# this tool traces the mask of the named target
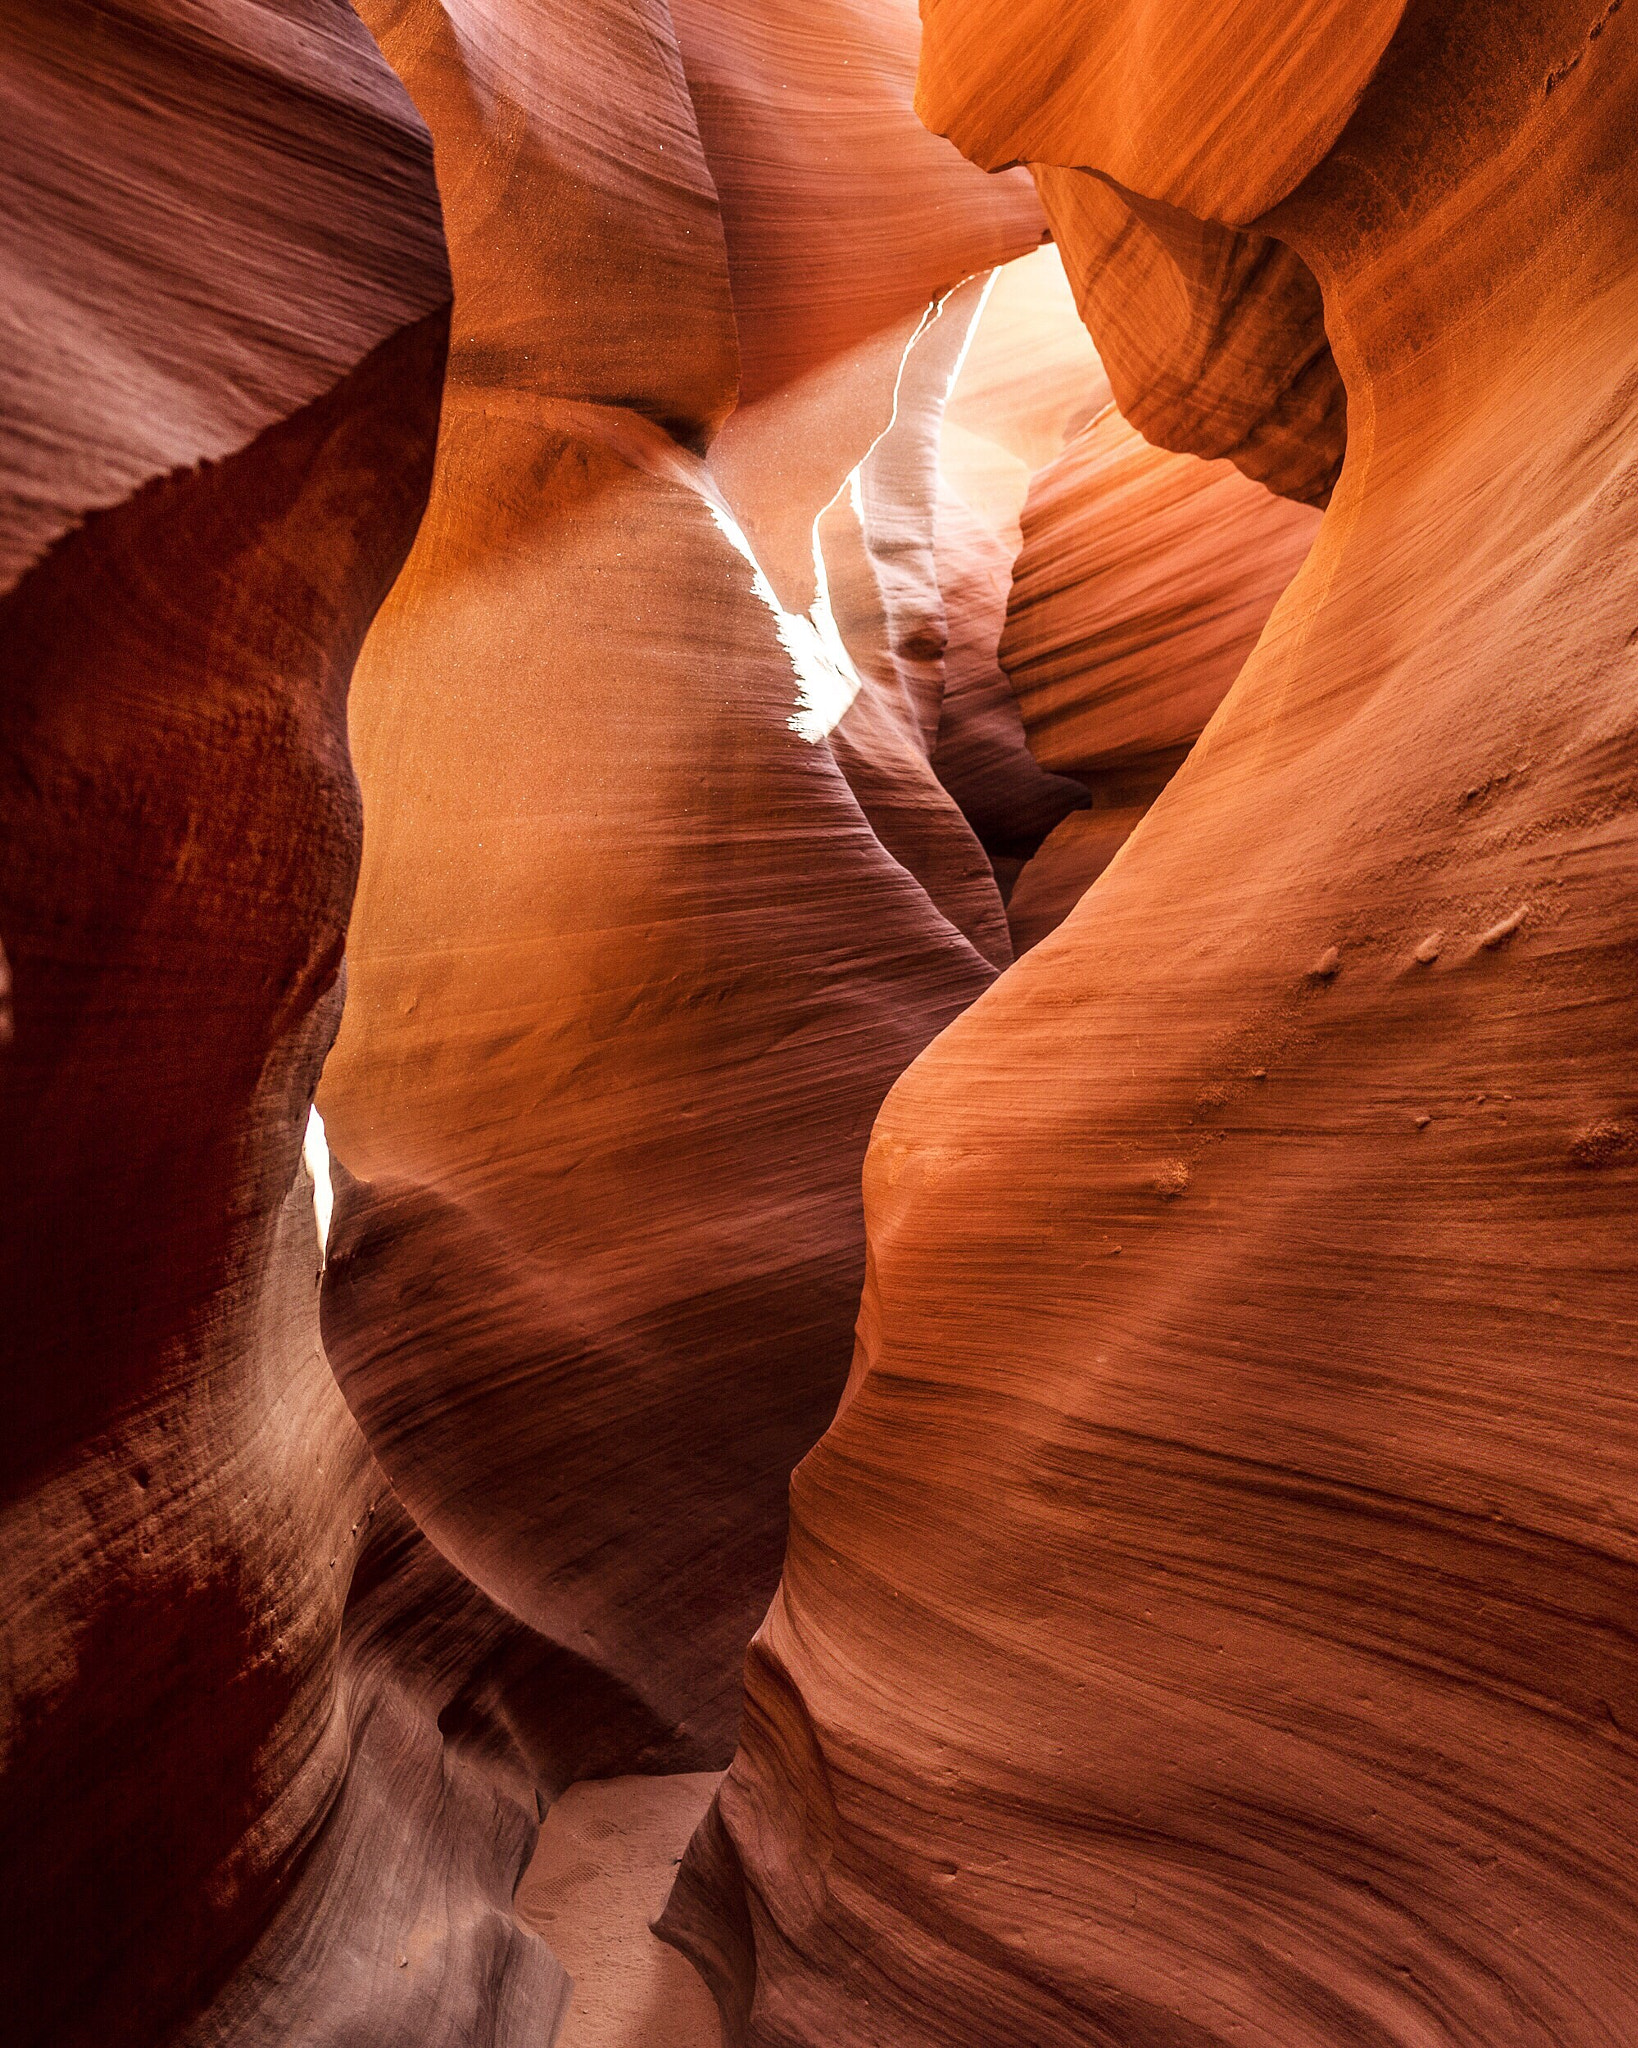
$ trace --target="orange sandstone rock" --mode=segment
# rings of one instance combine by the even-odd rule
[[[853,1375],[837,1422],[796,1474],[786,1576],[750,1657],[743,1743],[667,1918],[715,1975],[734,2038],[763,2044],[1088,2043],[1613,2048],[1638,2028],[1638,1872],[1627,1837],[1638,1669],[1622,1619],[1635,1601],[1634,1150],[1588,1136],[1632,1123],[1636,1004],[1629,549],[1638,292],[1631,233],[1638,29],[1631,12],[1558,1],[1523,15],[1444,0],[1409,12],[1384,54],[1381,22],[1277,5],[1257,17],[1358,104],[1337,103],[1222,46],[1205,7],[1145,51],[1162,78],[1215,54],[1222,90],[1106,165],[1160,199],[1292,247],[1318,281],[1350,412],[1349,456],[1314,547],[1202,741],[1080,907],[922,1056],[884,1106],[865,1171],[871,1258]],[[954,117],[965,64],[1027,14],[944,0],[937,81]],[[1035,29],[1072,80],[1105,15],[1084,8]],[[1062,154],[1105,169],[1103,131],[1065,119]],[[989,135],[990,70],[978,72],[971,133]]]
[[[1276,602],[1304,558],[1320,522],[1317,513],[1271,495],[1223,461],[1209,464],[1149,446],[1110,407],[1038,475],[1032,487],[999,655],[1013,686],[1033,752],[1047,766],[1084,777],[1196,739],[1238,673]]]
[[[1018,706],[997,655],[1021,536],[1018,524],[1033,472],[1061,452],[1067,440],[1109,400],[1107,379],[1080,319],[1058,253],[1048,246],[993,272],[939,420],[934,548],[944,622],[944,684],[933,754],[935,768],[989,853],[1003,891],[1061,818],[1087,800],[1078,786],[1043,771],[1026,746]]]
[[[1207,459],[1228,458],[1251,478],[1305,504],[1324,505],[1334,488],[1346,443],[1346,395],[1328,341],[1319,286],[1301,256],[1272,236],[1230,228],[1137,198],[1084,171],[1037,165],[1037,183],[1084,317],[1095,335],[1114,396],[1128,421],[1157,446]]]
[[[352,722],[367,810],[346,1019],[320,1098],[339,1154],[364,1184],[345,1197],[325,1330],[345,1392],[408,1509],[449,1560],[559,1652],[567,1683],[625,1703],[620,1768],[724,1762],[738,1713],[740,1658],[778,1574],[789,1469],[826,1424],[841,1384],[863,1259],[858,1172],[870,1120],[893,1077],[990,979],[1008,936],[984,854],[904,725],[849,713],[861,681],[821,597],[814,525],[892,419],[900,368],[932,300],[1041,233],[1028,181],[993,184],[915,126],[907,104],[915,22],[908,10],[836,10],[838,42],[803,37],[798,22],[683,8],[676,38],[660,6],[484,11],[419,4],[364,11],[431,126],[441,166],[455,283],[454,341],[433,496],[417,545],[360,659]],[[838,215],[809,252],[807,225]]]
[[[919,32],[914,0],[673,0],[670,13],[721,208],[742,364],[741,404],[746,408],[805,373],[831,362],[962,282],[1041,240],[1039,208],[1022,173],[989,182],[917,121],[913,109]]]
[[[1168,453],[1143,441],[1111,405],[1036,477],[1025,513],[1025,543],[1016,565],[1000,652],[1032,750],[1044,765],[1076,777],[1091,793],[1094,811],[1065,819],[1030,862],[1008,902],[1014,948],[1022,952],[1056,926],[1108,864],[1215,712],[1311,544],[1319,522],[1313,509],[1273,496],[1229,464]]]
[[[947,689],[938,763],[1004,872],[1030,864],[1007,903],[1015,950],[1034,943],[1057,924],[1106,865],[1219,703],[1314,534],[1315,512],[1274,498],[1222,460],[1208,464],[1147,445],[1109,404],[1109,383],[1078,314],[1057,250],[1042,250],[998,272],[943,418],[941,464],[981,512],[972,514],[948,492],[939,512],[946,581],[969,580],[958,681]],[[1020,743],[1026,727],[1035,759],[1078,780],[1101,815],[1065,818],[1062,784],[1040,776]],[[1014,821],[1029,816],[1037,828],[1020,833]],[[973,779],[982,759],[990,787]],[[1007,536],[1017,563],[1007,575]]]
[[[1116,184],[1196,216],[1243,227],[1286,196],[1336,141],[1404,12],[1405,0],[1283,0],[1276,6],[1236,0],[1207,11],[1191,0],[1123,0],[1066,14],[1046,0],[999,7],[965,0],[923,0],[924,42],[915,103],[928,125],[990,171],[1021,162],[1085,168]]]
[[[1122,411],[1150,440],[1179,452],[1229,457],[1256,479],[1305,502],[1324,503],[1335,481],[1344,441],[1342,388],[1326,341],[1318,290],[1300,257],[1250,224],[1291,190],[1337,138],[1403,11],[1404,0],[1343,7],[1339,0],[1293,0],[1274,9],[1239,0],[1206,16],[1191,0],[1123,0],[1077,22],[1072,39],[1046,0],[1007,9],[928,0],[918,111],[987,168],[1028,161]],[[1276,121],[1253,110],[1280,104]]]

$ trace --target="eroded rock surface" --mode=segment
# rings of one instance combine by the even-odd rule
[[[1038,475],[1032,484],[999,652],[1035,756],[1053,769],[1087,779],[1196,740],[1241,669],[1275,604],[1308,552],[1320,520],[1315,512],[1269,494],[1224,461],[1207,463],[1154,448],[1133,431],[1111,405]]]
[[[998,650],[1033,753],[1047,767],[1074,777],[1091,795],[1091,812],[1064,818],[1021,873],[1007,908],[1015,950],[1025,951],[1059,923],[1111,860],[1173,775],[1232,684],[1313,541],[1320,520],[1315,510],[1272,494],[1229,463],[1170,453],[1145,442],[1111,404],[1034,476]]]
[[[455,322],[428,131],[354,14],[325,0],[269,12],[221,6],[21,9],[7,20],[5,441],[0,446],[7,795],[0,931],[8,1344],[21,1361],[2,1495],[12,1580],[3,1819],[9,2017],[23,2040],[533,2039],[562,2005],[563,1972],[506,1912],[542,1797],[583,1776],[727,1758],[742,1650],[777,1572],[788,1470],[834,1406],[863,1257],[857,1176],[869,1120],[892,1078],[1010,954],[986,852],[929,760],[943,705],[929,444],[982,274],[1044,231],[1029,177],[987,180],[914,120],[915,11],[835,3],[824,16],[625,0],[586,11],[425,4],[365,12],[432,127],[454,252]],[[353,1014],[326,1090],[341,1156],[320,1322],[308,1103],[336,1026],[360,838],[346,693],[358,646],[410,546],[431,486],[429,516],[362,662],[351,730],[365,774],[368,861],[353,935]],[[863,614],[884,621],[879,701],[825,608],[819,516],[856,483]],[[920,440],[881,488],[860,482],[904,387]]]
[[[797,1473],[785,1580],[750,1656],[744,1740],[667,1918],[715,1979],[736,2039],[762,2044],[1116,2043],[1617,2048],[1637,2027],[1638,1871],[1631,1854],[1634,1555],[1634,866],[1630,546],[1638,289],[1631,232],[1638,28],[1630,10],[1557,1],[1522,14],[1440,0],[1406,12],[1262,8],[1255,34],[1315,68],[1316,86],[1223,39],[1248,11],[1172,8],[1126,132],[1111,137],[1070,88],[1133,9],[1046,12],[942,0],[923,94],[929,117],[991,162],[1030,155],[1109,174],[1142,198],[1292,249],[1315,280],[1347,402],[1348,456],[1315,545],[1206,735],[1081,906],[915,1064],[883,1108],[865,1171],[871,1258],[853,1373],[838,1421]],[[1287,445],[1326,461],[1324,419]]]
[[[0,374],[0,926],[11,999],[0,1070],[6,1221],[0,1239],[8,1427],[0,1460],[0,1544],[8,1569],[0,1700],[0,2002],[8,2040],[30,2043],[351,2040],[363,1987],[345,1959],[386,1946],[385,1926],[444,1925],[435,1976],[388,1969],[367,2000],[373,2026],[435,2043],[537,2036],[560,1998],[561,1972],[504,1914],[535,1825],[525,1773],[440,1739],[437,1721],[480,1637],[413,1577],[437,1564],[416,1541],[391,1567],[377,1554],[391,1499],[320,1348],[314,1184],[301,1161],[312,1091],[340,1009],[339,967],[360,842],[344,710],[355,650],[408,551],[430,482],[450,297],[429,142],[413,108],[348,8],[316,0],[280,13],[241,7],[18,8],[6,13],[3,270],[12,327]],[[385,1876],[387,1842],[415,1837]]]
[[[362,655],[352,705],[367,824],[345,1023],[321,1095],[338,1154],[365,1186],[351,1193],[325,1328],[344,1389],[409,1510],[461,1570],[632,1708],[642,1741],[624,1767],[722,1765],[737,1721],[741,1655],[778,1575],[789,1470],[826,1424],[841,1386],[863,1262],[858,1170],[871,1119],[891,1080],[1010,956],[1005,919],[985,855],[908,726],[909,697],[868,701],[826,599],[816,524],[892,422],[902,372],[953,287],[1042,233],[1028,179],[989,181],[916,126],[909,105],[916,23],[910,10],[832,7],[830,35],[773,15],[652,5],[491,13],[425,4],[364,11],[430,124],[441,163],[457,305],[437,478],[418,544]],[[888,629],[893,660],[914,635],[902,618]]]
[[[1190,0],[1131,0],[1074,15],[1074,32],[1048,0],[1006,10],[955,0],[929,0],[918,106],[929,124],[989,168],[1028,161],[1123,414],[1158,446],[1211,459],[1226,457],[1274,490],[1322,505],[1334,485],[1345,442],[1344,393],[1326,335],[1319,289],[1300,253],[1251,225],[1320,159],[1342,129],[1403,11],[1404,0],[1294,0],[1273,10],[1238,4],[1205,13]],[[1274,122],[1251,110],[1280,105]]]
[[[596,1811],[681,1814],[741,1741],[664,1919],[711,1981],[731,2039],[769,2048],[1118,2043],[1120,2048],[1625,2048],[1638,2032],[1633,1735],[1635,1026],[1632,743],[1638,23],[1608,3],[928,0],[918,126],[909,0],[374,0],[198,1],[23,6],[6,15],[0,196],[0,1146],[8,1436],[0,1458],[0,2011],[25,2045],[534,2048],[552,2032],[676,1851],[646,1820],[604,1865],[543,1873],[532,1921],[512,1901],[546,1804],[576,1857]],[[664,2034],[666,1972],[649,1952],[626,2016]],[[652,1808],[584,1780],[686,1772]]]

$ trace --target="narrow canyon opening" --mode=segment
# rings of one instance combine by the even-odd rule
[[[1634,729],[1638,22],[1620,5],[1012,0],[22,0],[1,24],[0,251],[15,339],[0,365],[0,1227],[9,1416],[0,1498],[9,1601],[0,1671],[0,2003],[22,2048],[1004,2048],[1623,2048],[1638,2032],[1634,1795],[1638,1104]]]

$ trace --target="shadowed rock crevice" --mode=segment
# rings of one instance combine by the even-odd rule
[[[313,1086],[340,1007],[337,971],[356,858],[357,802],[341,730],[347,672],[374,607],[404,557],[426,486],[447,317],[439,309],[375,351],[332,392],[223,462],[149,484],[122,508],[94,515],[7,594],[3,606],[7,765],[0,913],[14,984],[15,1033],[5,1053],[3,1112],[10,1204],[0,1257],[15,1375],[5,1462],[7,1552],[19,1576],[8,1628],[16,1766],[5,1773],[8,2008],[22,2040],[104,2038],[113,2014],[130,2040],[154,2039],[269,1907],[285,1861],[330,1796],[340,1759],[321,1737],[339,1589],[325,1563],[367,1467],[318,1346],[311,1194],[302,1226],[281,1222]],[[310,1430],[317,1462],[289,1455],[296,1428]],[[418,434],[405,395],[423,393]]]

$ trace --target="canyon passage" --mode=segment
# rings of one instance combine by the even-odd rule
[[[19,0],[15,0],[0,19],[0,1385],[0,2032],[25,2048],[1625,2048],[1638,2038],[1638,45],[1621,0]]]

